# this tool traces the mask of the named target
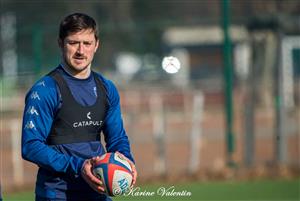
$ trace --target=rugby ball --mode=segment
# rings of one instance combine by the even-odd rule
[[[121,155],[117,153],[107,153],[103,155],[102,155],[98,161],[94,164],[93,169],[93,174],[97,177],[103,182],[105,189],[105,193],[106,193],[111,196],[116,196],[121,195],[129,191],[132,183],[133,176],[131,167],[128,161]]]

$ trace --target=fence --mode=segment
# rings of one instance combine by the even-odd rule
[[[193,175],[202,170],[218,173],[226,167],[226,157],[225,123],[223,109],[223,95],[218,92],[213,93],[203,92],[195,89],[157,88],[132,88],[120,90],[124,124],[131,142],[132,150],[135,158],[140,181],[163,176],[172,177],[176,176],[184,178],[189,175]],[[1,181],[4,191],[16,187],[31,186],[35,183],[36,166],[21,159],[20,149],[21,131],[21,121],[24,95],[11,98],[7,101],[2,99],[3,108],[1,116]],[[276,119],[274,110],[257,106],[254,115],[254,126],[253,131],[255,135],[253,155],[253,167],[269,165],[275,161],[276,143],[275,139]],[[285,165],[295,167],[299,170],[300,165],[299,148],[299,140],[300,136],[299,127],[299,105],[287,116],[285,134],[287,137]],[[235,125],[234,123],[235,144],[234,161],[240,166],[245,166],[245,136],[244,132],[245,118],[244,98],[237,88],[234,93],[235,110],[234,115]]]

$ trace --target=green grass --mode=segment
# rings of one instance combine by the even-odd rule
[[[197,182],[181,184],[161,184],[141,186],[127,196],[117,197],[112,200],[116,201],[127,200],[135,201],[146,200],[148,201],[153,200],[157,201],[178,200],[184,201],[217,200],[288,200],[300,200],[300,179],[295,179],[293,180],[271,180],[240,182]],[[4,195],[4,201],[29,201],[34,200],[34,196],[32,192],[25,192],[23,193],[16,193],[9,195]],[[161,187],[166,189],[171,187],[174,186],[174,194],[170,193],[169,194],[159,195],[158,191]],[[191,196],[174,196],[175,192],[179,192],[187,194],[191,191]],[[147,194],[150,196],[143,196],[143,194]]]

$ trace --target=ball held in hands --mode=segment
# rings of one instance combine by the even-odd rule
[[[130,164],[125,157],[120,154],[116,153],[107,153],[103,155],[94,163],[93,168],[93,174],[97,177],[102,181],[105,188],[105,193],[106,193],[111,196],[114,196],[121,195],[129,191],[132,183],[133,179],[132,169]]]

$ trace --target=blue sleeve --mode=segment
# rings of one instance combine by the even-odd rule
[[[105,80],[105,86],[107,91],[107,95],[109,104],[109,107],[105,121],[103,133],[104,133],[106,145],[106,148],[108,152],[114,152],[119,151],[132,161],[134,162],[130,149],[130,144],[125,129],[124,129],[120,106],[120,98],[117,89],[114,84],[110,81],[109,80]]]
[[[36,83],[28,92],[25,99],[25,105],[23,117],[22,132],[22,156],[23,158],[51,171],[62,172],[73,174],[79,174],[83,163],[83,159],[65,155],[58,152],[46,144],[46,140],[51,128],[55,113],[60,103],[60,99],[57,90],[56,82],[50,77],[46,76]]]

